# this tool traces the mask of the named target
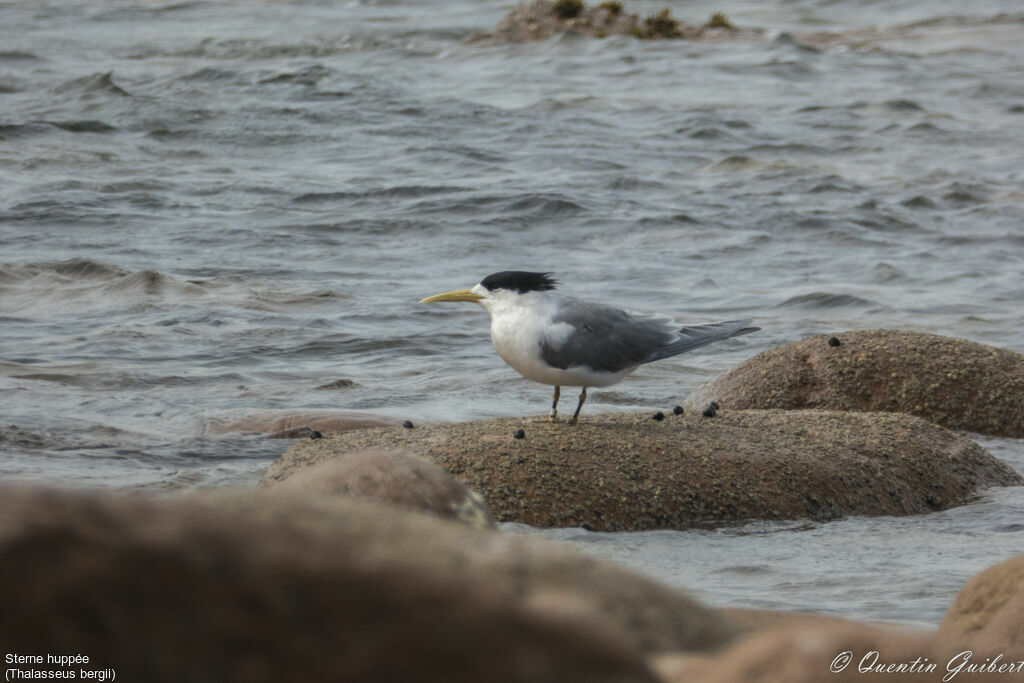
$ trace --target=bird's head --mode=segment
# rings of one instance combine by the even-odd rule
[[[480,283],[469,289],[456,290],[431,296],[423,299],[420,303],[430,303],[452,301],[466,301],[478,303],[490,312],[493,305],[503,301],[533,292],[544,292],[554,289],[558,283],[549,273],[516,271],[503,271],[486,276]]]

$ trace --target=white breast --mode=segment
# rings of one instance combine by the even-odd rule
[[[573,326],[564,322],[554,323],[553,318],[558,309],[558,300],[551,295],[537,292],[490,297],[484,306],[491,315],[491,338],[496,351],[506,363],[526,378],[536,382],[551,385],[601,387],[616,383],[632,370],[619,373],[595,372],[581,367],[562,370],[548,365],[542,360],[541,350],[544,343],[557,347],[566,341],[573,332]]]

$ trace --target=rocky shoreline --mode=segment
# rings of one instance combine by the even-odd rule
[[[494,520],[599,530],[683,529],[761,519],[832,519],[848,515],[910,515],[962,505],[989,487],[1023,485],[1022,476],[965,436],[940,425],[992,425],[997,433],[1012,433],[1019,376],[992,379],[1018,367],[1021,355],[934,336],[882,330],[813,338],[763,353],[705,388],[690,404],[714,397],[718,410],[586,416],[577,426],[518,417],[423,426],[340,413],[315,415],[317,428],[336,430],[325,437],[296,415],[256,415],[223,428],[306,435],[272,465],[255,491],[208,491],[175,497],[8,486],[0,491],[0,634],[9,652],[82,652],[128,681],[449,681],[713,683],[855,681],[883,672],[888,680],[945,681],[998,673],[998,681],[1024,681],[1024,554],[979,573],[963,587],[936,630],[917,630],[811,614],[706,607],[700,600],[652,579],[546,541],[500,531]],[[781,401],[768,410],[750,407],[768,399]]]

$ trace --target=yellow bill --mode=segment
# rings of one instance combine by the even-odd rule
[[[438,294],[422,299],[420,303],[430,303],[452,301],[456,301],[477,302],[484,298],[474,293],[469,289],[462,289]]]

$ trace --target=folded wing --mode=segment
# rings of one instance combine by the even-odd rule
[[[562,332],[542,340],[541,351],[544,361],[559,369],[583,366],[596,371],[616,373],[641,364],[677,355],[714,342],[755,331],[760,328],[748,327],[751,320],[726,321],[679,328],[666,319],[638,316],[619,309],[568,298],[553,320]],[[563,333],[566,324],[572,329],[568,334]]]

